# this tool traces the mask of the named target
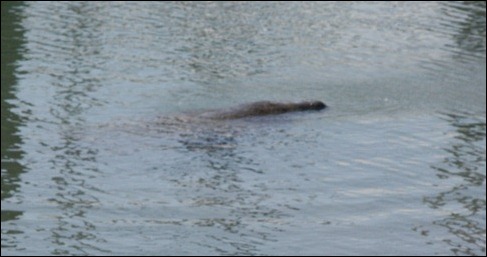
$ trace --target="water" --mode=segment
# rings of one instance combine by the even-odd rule
[[[42,2],[2,3],[2,209],[2,255],[388,255],[485,255],[486,85],[485,2],[469,3],[382,3],[222,3],[218,2],[158,3],[100,3],[86,2],[48,3]],[[330,108],[318,113],[301,113],[232,121],[210,122],[184,118],[186,114],[260,100],[297,101],[304,99],[323,100]]]

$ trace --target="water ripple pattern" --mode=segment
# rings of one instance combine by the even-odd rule
[[[396,255],[485,255],[486,199],[486,2],[71,2],[2,2],[1,157],[2,255]],[[324,110],[230,120],[207,120],[207,110],[225,110],[240,104],[263,100],[280,101],[322,100],[330,107]]]

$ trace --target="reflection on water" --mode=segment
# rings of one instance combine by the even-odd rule
[[[440,2],[439,12],[441,13],[436,20],[430,22],[427,26],[430,27],[429,32],[435,34],[439,34],[449,38],[453,41],[443,45],[441,48],[442,55],[450,56],[456,60],[455,65],[447,68],[454,70],[465,64],[467,64],[480,57],[485,56],[486,46],[485,37],[486,33],[485,26],[485,2]],[[428,70],[435,74],[444,69],[447,64],[440,58],[423,59],[420,64],[423,69]],[[450,75],[455,76],[455,74]]]
[[[100,200],[90,192],[100,192],[102,190],[92,185],[88,182],[88,178],[96,175],[99,171],[97,167],[96,149],[85,148],[76,143],[76,138],[71,135],[71,131],[68,128],[67,131],[62,131],[61,138],[54,144],[48,146],[53,152],[54,156],[49,160],[49,164],[52,169],[56,169],[59,173],[51,177],[51,188],[53,195],[47,199],[48,204],[56,207],[58,211],[54,219],[55,226],[50,229],[51,237],[55,245],[63,245],[74,240],[83,245],[83,249],[79,249],[80,254],[88,254],[93,250],[102,253],[108,253],[91,242],[96,242],[97,244],[107,242],[103,238],[99,238],[95,232],[96,228],[95,224],[90,221],[86,215],[93,207],[99,205]],[[52,254],[59,255],[66,255],[71,254],[70,250],[58,248],[52,251]]]
[[[19,24],[21,18],[8,10],[22,6],[20,2],[16,3],[2,3],[2,20],[1,24],[2,38],[2,56],[1,69],[2,73],[1,102],[1,151],[2,155],[1,176],[1,201],[13,197],[15,193],[19,191],[20,174],[26,169],[20,161],[23,157],[23,153],[19,146],[22,141],[18,127],[22,120],[13,110],[16,106],[9,100],[16,98],[15,91],[11,86],[16,83],[16,68],[15,61],[22,58],[20,48],[23,43],[23,31]],[[2,209],[2,222],[15,219],[22,213],[17,211],[7,210]],[[4,35],[10,35],[5,38]]]
[[[172,176],[171,182],[177,185],[179,198],[183,198],[180,203],[187,208],[197,210],[202,213],[202,217],[191,215],[186,215],[175,220],[171,218],[171,223],[177,222],[181,226],[211,231],[205,239],[195,244],[214,253],[225,255],[255,255],[259,253],[259,244],[276,241],[272,235],[273,231],[279,231],[272,223],[281,220],[284,215],[281,211],[265,204],[265,200],[271,198],[266,192],[248,183],[248,176],[241,174],[250,171],[261,175],[258,164],[250,158],[246,157],[238,151],[243,127],[224,124],[201,124],[197,127],[191,127],[192,131],[181,132],[176,130],[177,141],[184,147],[178,150],[184,155],[192,155],[190,166],[178,163],[175,168],[179,174]],[[258,222],[267,224],[268,228],[248,227]],[[206,217],[205,213],[212,215]]]
[[[441,4],[445,6],[441,8],[442,15],[441,22],[442,25],[454,28],[454,29],[451,35],[454,39],[456,44],[455,46],[463,50],[463,54],[456,54],[455,58],[472,58],[472,56],[480,57],[484,54],[486,49],[485,40],[481,40],[486,37],[485,15],[486,2],[466,2],[462,3],[454,2],[442,2]]]
[[[2,197],[2,255],[97,255],[101,254],[174,255],[265,255],[269,254],[407,255],[485,255],[485,67],[485,2],[370,3],[366,2],[307,3],[221,2],[130,3],[56,2],[2,3]],[[322,113],[282,116],[252,120],[215,122],[188,118],[186,112],[225,107],[256,100],[320,99],[331,107]]]
[[[2,255],[4,255],[4,248],[10,248],[15,249],[19,242],[24,236],[25,230],[21,227],[15,225],[16,221],[22,218],[23,211],[18,208],[5,208],[4,200],[12,199],[14,203],[19,202],[15,195],[21,190],[20,187],[21,180],[20,176],[27,168],[21,162],[24,154],[20,148],[22,141],[18,127],[21,121],[20,117],[11,110],[16,107],[9,100],[15,98],[15,92],[11,86],[16,83],[16,68],[15,61],[22,58],[20,48],[23,43],[23,31],[19,24],[20,17],[8,11],[11,8],[19,8],[21,5],[20,1],[15,3],[2,3],[1,14],[2,48],[1,75],[2,79],[1,86],[1,156],[2,160],[1,169],[1,192],[2,208],[1,212],[2,232]],[[8,33],[9,37],[5,37]]]
[[[479,248],[485,250],[486,239],[485,238],[485,214],[486,208],[485,191],[478,189],[485,187],[486,172],[486,154],[485,150],[486,138],[486,126],[485,121],[473,120],[470,115],[458,114],[446,114],[445,118],[456,130],[456,135],[448,148],[444,149],[448,154],[441,164],[431,166],[441,180],[457,180],[461,182],[452,187],[433,196],[425,197],[423,201],[432,208],[443,210],[450,215],[434,222],[434,224],[446,228],[451,236],[442,240],[447,243],[454,254],[459,255],[476,255]],[[484,222],[480,221],[475,217],[479,215],[484,216]]]

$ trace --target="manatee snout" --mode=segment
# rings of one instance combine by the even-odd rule
[[[321,110],[327,107],[326,104],[325,104],[321,101],[311,101],[306,103],[308,103],[308,109],[311,110]]]

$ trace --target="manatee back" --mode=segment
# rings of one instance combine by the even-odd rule
[[[211,111],[205,113],[201,116],[205,118],[216,119],[236,119],[256,116],[275,115],[290,112],[302,111],[315,110],[320,110],[325,108],[326,106],[323,102],[319,101],[309,101],[294,103],[284,103],[265,101],[260,101],[252,103],[241,105],[227,110]]]

